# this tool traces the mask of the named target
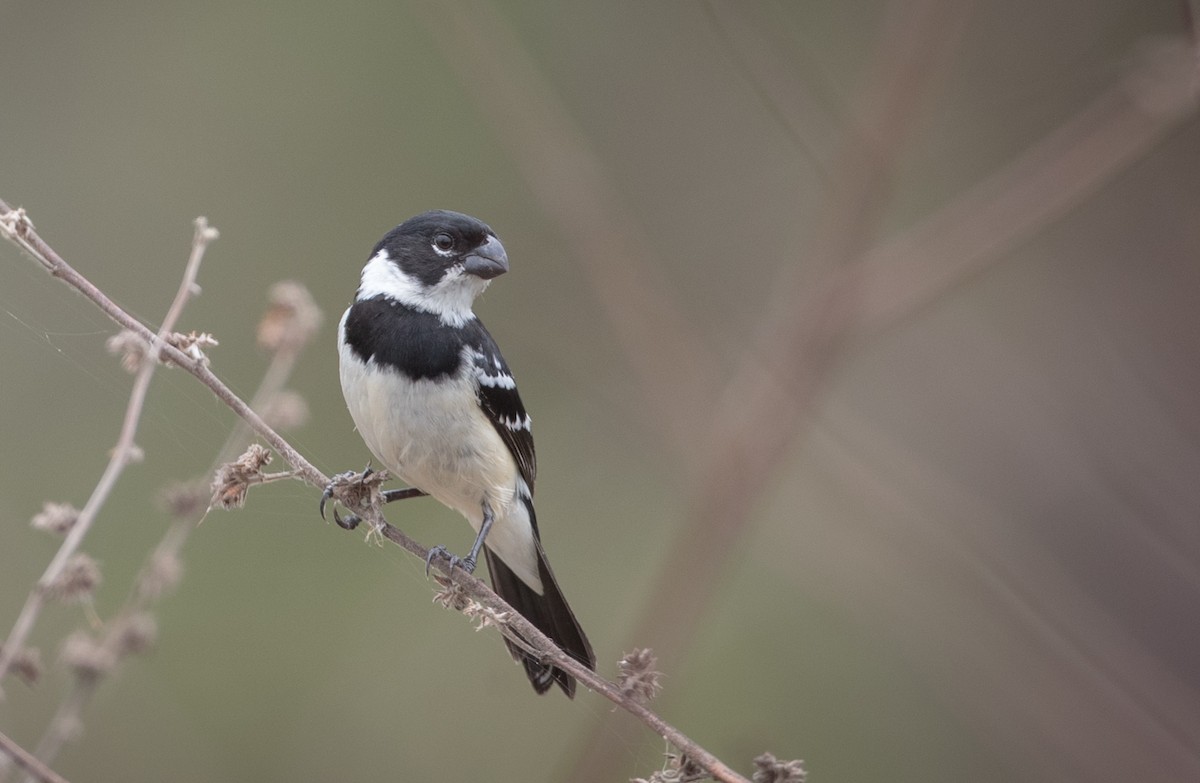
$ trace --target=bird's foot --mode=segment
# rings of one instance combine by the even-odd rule
[[[477,564],[476,559],[470,556],[466,558],[460,558],[447,550],[444,546],[436,545],[429,549],[426,559],[426,575],[429,576],[430,568],[434,559],[438,557],[442,557],[447,558],[450,572],[456,567],[461,568],[469,574],[473,574]]]

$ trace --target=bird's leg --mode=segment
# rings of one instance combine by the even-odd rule
[[[428,575],[429,569],[433,559],[439,555],[448,558],[451,571],[456,566],[460,566],[469,573],[473,573],[476,567],[478,554],[494,521],[494,513],[489,503],[484,501],[482,505],[483,517],[479,532],[466,558],[460,558],[452,554],[442,546],[435,546],[429,549],[426,560],[426,574]]]
[[[481,526],[478,534],[469,552],[467,557],[463,562],[463,566],[469,573],[473,573],[477,563],[477,557],[492,526],[494,521],[494,514],[488,502],[484,501],[482,505],[483,517]]]
[[[425,496],[428,494],[420,489],[410,487],[383,491],[381,497],[382,502],[386,504],[395,501]]]

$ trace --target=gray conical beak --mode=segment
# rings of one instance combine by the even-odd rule
[[[508,271],[509,265],[504,247],[496,237],[488,237],[488,241],[464,257],[463,261],[466,272],[486,280],[496,277]]]

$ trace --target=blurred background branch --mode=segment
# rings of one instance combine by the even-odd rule
[[[1107,181],[1127,170],[1194,114],[1200,97],[1200,78],[1195,49],[1179,40],[1165,40],[1146,45],[1131,58],[1112,86],[1072,118],[982,182],[956,195],[945,207],[912,228],[872,249],[853,273],[864,281],[861,331],[879,334],[911,317],[1004,258],[1004,254],[1074,208]]]
[[[0,748],[6,756],[14,760],[16,764],[29,771],[36,779],[45,783],[67,783],[66,779],[59,775],[42,763],[32,754],[23,749],[0,731]]]
[[[240,418],[208,470],[200,476],[173,484],[160,493],[159,503],[171,520],[161,540],[150,551],[125,602],[94,635],[83,629],[72,636],[78,654],[67,661],[74,675],[71,689],[63,698],[33,754],[45,764],[54,764],[64,745],[80,736],[85,710],[115,664],[128,655],[146,652],[157,640],[157,623],[152,612],[165,595],[175,590],[183,571],[182,549],[209,509],[212,476],[218,467],[230,461],[249,445],[249,427]],[[248,406],[261,413],[270,427],[286,431],[302,425],[308,414],[303,399],[284,390],[298,357],[316,333],[323,317],[308,291],[295,281],[284,281],[271,287],[268,306],[257,330],[259,347],[268,352],[271,358]]]
[[[146,345],[147,360],[142,362],[137,374],[115,446],[108,464],[88,500],[67,532],[62,543],[41,577],[28,595],[0,651],[0,684],[4,678],[13,659],[25,650],[29,636],[41,613],[53,585],[58,581],[78,550],[127,465],[141,460],[142,453],[135,440],[150,381],[158,364],[157,358],[161,346],[171,334],[184,306],[194,292],[198,270],[208,244],[217,238],[217,232],[208,226],[204,218],[197,218],[191,251],[180,286],[158,331]],[[46,265],[49,261],[40,251],[39,243],[28,220],[19,215],[3,226],[4,236],[34,253]],[[0,200],[0,215],[7,217],[14,211]]]
[[[714,413],[706,418],[713,423],[689,503],[688,524],[679,528],[631,636],[654,646],[664,661],[678,661],[694,643],[708,608],[719,588],[726,561],[738,549],[757,501],[777,478],[783,462],[813,411],[828,375],[837,364],[844,339],[858,321],[861,279],[842,271],[869,246],[894,182],[894,170],[932,84],[948,69],[971,6],[965,3],[927,2],[892,5],[842,149],[829,168],[835,187],[804,264],[784,263],[757,333],[748,343]],[[610,763],[622,738],[615,732],[596,732],[575,766],[571,780],[605,780],[615,775]],[[819,277],[815,292],[808,287],[814,269]]]

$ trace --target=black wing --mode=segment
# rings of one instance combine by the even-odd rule
[[[479,402],[481,407],[513,455],[522,476],[532,493],[536,475],[536,459],[530,419],[521,400],[511,373],[495,342],[485,328],[476,320],[478,330],[472,355],[478,387]]]

